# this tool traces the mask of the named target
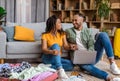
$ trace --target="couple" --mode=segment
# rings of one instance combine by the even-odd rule
[[[84,17],[82,14],[78,13],[73,16],[73,20],[72,22],[74,26],[74,27],[67,29],[66,32],[63,31],[61,27],[61,22],[59,18],[54,15],[48,18],[47,22],[46,23],[46,30],[42,35],[42,39],[41,37],[42,43],[42,50],[44,54],[43,53],[42,59],[43,63],[47,64],[51,64],[52,65],[51,67],[57,70],[58,70],[59,77],[62,79],[67,79],[68,77],[65,72],[64,70],[69,71],[69,70],[73,70],[73,65],[71,61],[70,60],[61,58],[62,50],[62,46],[65,48],[63,49],[75,51],[76,50],[84,50],[82,49],[89,50],[95,50],[97,51],[96,62],[97,64],[101,58],[103,54],[103,49],[105,49],[106,53],[107,56],[110,63],[110,69],[113,74],[120,74],[120,71],[117,66],[114,60],[114,56],[113,51],[109,38],[106,33],[101,32],[98,36],[97,34],[97,39],[95,43],[94,40],[88,28],[84,27],[86,28],[83,27]],[[87,64],[83,65],[79,65],[79,67],[88,72],[92,75],[99,78],[103,79],[106,81],[120,81],[120,78],[116,78],[111,76],[106,72],[99,69],[92,64],[87,65]],[[80,48],[76,47],[79,46]]]

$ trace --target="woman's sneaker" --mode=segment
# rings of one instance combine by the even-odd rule
[[[68,77],[65,72],[64,69],[59,69],[58,72],[60,78],[63,79],[68,79]]]
[[[114,74],[120,74],[120,70],[117,66],[115,62],[113,62],[110,66],[111,72]]]

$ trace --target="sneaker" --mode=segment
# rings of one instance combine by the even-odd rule
[[[58,74],[59,72],[59,77],[62,79],[68,79],[68,77],[65,72],[64,69],[59,69]]]
[[[113,80],[111,81],[120,81],[120,78],[113,78]]]
[[[120,74],[120,70],[117,66],[115,62],[113,62],[110,66],[111,72],[114,74]]]

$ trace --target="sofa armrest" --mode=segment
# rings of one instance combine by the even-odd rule
[[[4,31],[0,31],[0,58],[6,58],[6,33]]]

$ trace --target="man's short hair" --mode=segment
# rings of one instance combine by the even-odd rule
[[[81,13],[76,13],[73,15],[77,15],[84,18],[84,21],[86,21],[86,17]]]
[[[76,13],[73,15],[77,15],[84,18],[84,15],[81,13]]]

